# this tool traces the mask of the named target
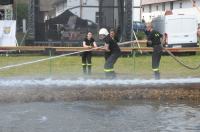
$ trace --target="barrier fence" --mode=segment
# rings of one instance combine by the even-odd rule
[[[21,46],[17,47],[0,47],[1,56],[0,59],[0,77],[30,77],[34,76],[41,77],[45,76],[68,77],[73,77],[78,76],[82,77],[82,72],[81,59],[80,54],[83,52],[89,50],[82,47],[62,47],[40,46]],[[129,47],[121,47],[122,52],[125,54],[125,57],[120,58],[117,62],[115,66],[116,72],[122,77],[134,77],[151,78],[152,73],[151,68],[151,55],[147,53],[152,52],[152,48],[146,47],[142,47],[140,48],[127,46]],[[161,62],[161,74],[163,73],[164,77],[198,77],[200,74],[199,69],[193,71],[186,69],[176,62],[169,56],[163,56]],[[193,56],[183,56],[177,57],[185,63],[194,66],[198,65],[200,57],[198,53],[200,49],[199,47],[192,47],[188,48],[165,48],[171,52],[186,52],[197,53]],[[103,50],[93,50],[94,53],[100,53],[101,56],[93,57],[93,73],[92,77],[96,78],[104,76],[103,69],[104,63]],[[140,55],[140,51],[142,51],[143,55]],[[166,52],[165,50],[162,51]]]

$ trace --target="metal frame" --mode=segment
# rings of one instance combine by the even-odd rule
[[[35,40],[35,0],[29,0],[28,15],[28,24],[27,35],[27,39],[31,40]]]

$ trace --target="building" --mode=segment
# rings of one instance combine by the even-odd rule
[[[111,0],[107,1],[103,0],[59,0],[58,2],[54,2],[55,13],[51,14],[51,17],[54,17],[59,15],[63,13],[64,11],[69,10],[74,14],[80,17],[80,18],[90,20],[96,23],[100,22],[99,21],[99,8],[102,2],[103,12],[107,12],[107,17],[108,16],[113,16],[113,17],[112,21],[108,21],[108,23],[111,22],[116,24],[114,25],[117,25],[118,17],[118,8],[117,10],[118,1],[116,0]],[[141,0],[132,0],[132,7],[133,5],[132,12],[133,12],[132,15],[133,21],[140,21],[141,19],[141,10],[140,6],[141,4]],[[106,20],[112,18],[105,18]],[[108,14],[112,14],[110,15],[108,15]]]
[[[54,4],[55,10],[56,11],[55,14],[57,16],[63,13],[64,11],[69,10],[74,14],[83,19],[90,20],[94,22],[97,22],[97,19],[96,19],[98,15],[99,10],[98,5],[99,7],[99,0],[62,0],[64,1],[60,1]]]
[[[66,12],[70,12],[74,15],[83,20],[87,21],[89,26],[96,27],[96,31],[97,30],[102,27],[106,27],[107,28],[112,27],[116,28],[120,36],[121,40],[129,40],[132,32],[132,22],[141,20],[140,14],[141,10],[140,5],[140,0],[30,0],[29,9],[29,15],[28,19],[29,24],[29,28],[34,30],[29,30],[29,35],[31,40],[43,40],[38,38],[46,38],[47,34],[42,35],[40,34],[44,32],[48,32],[47,29],[50,29],[46,23],[53,19],[63,16],[62,19],[67,22],[61,26],[58,22],[54,27],[56,31],[60,29],[60,27],[64,25],[66,27],[70,26],[69,22],[68,17],[64,15]],[[75,30],[80,30],[80,28],[75,26]],[[132,13],[136,11],[136,14]],[[137,11],[133,10],[136,9]],[[87,28],[87,26],[84,27]],[[44,39],[47,40],[49,39]]]
[[[170,10],[174,13],[172,14],[186,14],[195,15],[197,17],[198,21],[199,24],[200,22],[200,13],[194,6],[193,8],[193,4],[191,0],[142,0],[142,19],[143,19],[147,22],[153,21],[152,20],[153,18],[162,15],[164,15],[166,11]],[[196,4],[199,5],[200,5],[200,0],[196,0]]]
[[[133,21],[141,21],[141,1],[143,0],[132,0],[132,7],[133,5],[132,13],[133,11],[132,15]]]
[[[11,4],[7,4],[9,5],[0,5],[0,20],[12,20],[13,18],[13,5]]]

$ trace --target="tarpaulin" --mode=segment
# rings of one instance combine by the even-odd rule
[[[0,23],[0,46],[16,46],[17,43],[16,38],[16,21],[14,20],[1,20]]]

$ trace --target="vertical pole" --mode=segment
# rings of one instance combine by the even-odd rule
[[[124,0],[118,0],[118,13],[119,21],[118,19],[120,31],[120,41],[123,41],[124,39],[125,33],[124,28],[125,30],[124,25],[125,25],[124,22],[125,21],[124,18]]]
[[[80,0],[80,18],[82,18],[83,9],[82,5],[83,7],[83,0]]]
[[[136,75],[136,51],[134,51],[134,72]]]
[[[23,29],[23,33],[25,33],[26,35],[27,31],[26,28],[27,30],[26,25],[26,19],[23,19],[22,21]]]
[[[125,0],[125,20],[124,18],[125,22],[125,29],[126,35],[125,40],[130,41],[131,39],[132,30],[131,32],[132,29],[132,8],[133,10],[132,5],[132,0]]]
[[[29,7],[28,12],[28,25],[29,25],[27,34],[27,38],[30,40],[34,40],[35,38],[35,0],[29,0],[29,4],[28,9]]]
[[[136,72],[136,50],[134,49],[135,46],[134,43],[131,44],[132,51],[131,54],[132,54],[132,58],[133,58],[133,63],[135,63],[133,64],[134,76]],[[131,35],[131,42],[133,40],[133,34]],[[133,33],[133,32],[132,32]]]
[[[49,74],[51,77],[52,73],[52,60],[50,58],[49,63]],[[53,56],[52,55],[52,49],[50,47],[49,52],[49,57]]]
[[[136,73],[136,52],[133,48],[132,53],[133,63],[135,64],[133,64],[134,76]]]
[[[99,25],[98,23],[99,29],[103,27],[103,23],[102,25],[103,21],[103,14],[102,16],[103,8],[102,10],[103,4],[103,0],[99,0]]]
[[[140,21],[142,21],[142,5],[143,1],[141,0],[140,3]]]
[[[17,16],[18,14],[18,8],[17,10],[18,6],[17,4],[18,4],[17,0],[15,1],[13,1],[12,8],[12,20],[15,19],[17,24],[18,19],[17,21],[18,18]],[[15,15],[14,13],[15,11]]]

